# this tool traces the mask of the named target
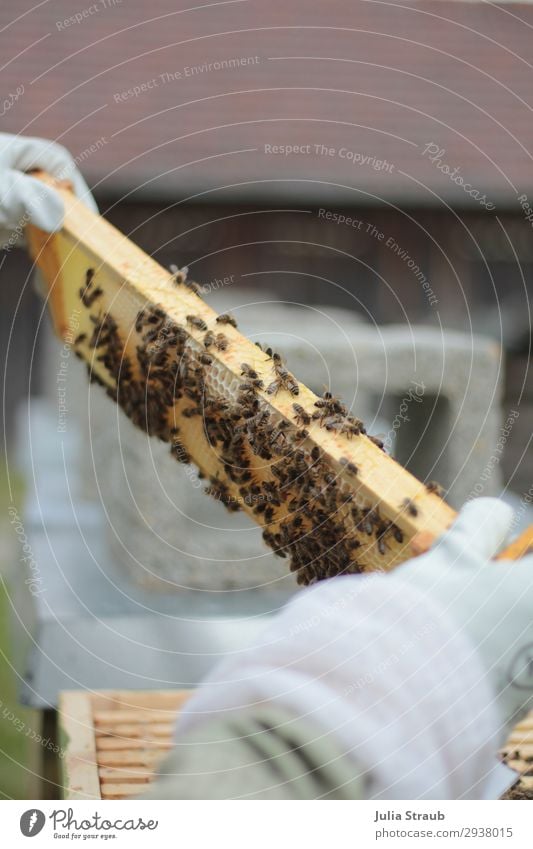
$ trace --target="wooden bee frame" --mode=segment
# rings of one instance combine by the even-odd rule
[[[135,422],[171,444],[172,453],[181,462],[193,461],[206,479],[209,491],[230,509],[242,508],[265,527],[264,537],[278,555],[290,557],[301,584],[343,573],[389,569],[430,546],[454,520],[455,512],[444,500],[382,451],[365,432],[339,424],[343,415],[316,419],[325,402],[295,380],[282,363],[252,343],[230,321],[217,322],[217,314],[177,276],[162,267],[104,219],[91,212],[66,189],[58,186],[66,206],[62,232],[50,236],[29,225],[27,232],[30,251],[48,283],[48,301],[56,332],[88,363],[92,377],[102,383]],[[216,437],[210,434],[206,403],[217,410]],[[257,455],[257,444],[268,427],[269,447]],[[177,335],[179,351],[168,354],[164,346]],[[153,366],[159,376],[153,383],[148,370]],[[179,379],[181,388],[173,397],[172,387]],[[201,393],[204,407],[199,411],[196,399]],[[220,448],[231,440],[232,452]],[[272,462],[263,459],[272,451]]]

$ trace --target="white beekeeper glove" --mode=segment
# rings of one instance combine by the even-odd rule
[[[77,196],[93,211],[99,212],[88,187],[67,150],[54,142],[44,139],[0,133],[0,247],[10,247],[23,245],[24,228],[29,221],[48,233],[60,229],[63,218],[63,203],[59,194],[52,188],[24,172],[40,168],[60,180],[70,181]]]
[[[512,509],[498,499],[480,498],[467,503],[452,527],[427,554],[410,561],[396,570],[397,577],[412,584],[438,603],[474,643],[491,680],[505,726],[509,729],[533,704],[533,556],[527,556],[518,561],[492,561],[508,536],[512,521]]]
[[[276,705],[334,735],[354,765],[354,773],[366,776],[368,797],[390,799],[498,798],[517,776],[497,761],[497,750],[505,741],[493,687],[499,687],[498,696],[506,699],[507,688],[498,683],[512,667],[511,660],[532,642],[533,562],[487,563],[505,537],[511,518],[509,509],[497,500],[481,500],[464,508],[455,527],[434,550],[386,575],[348,576],[325,581],[295,596],[251,647],[223,661],[185,707],[177,726],[177,740],[187,740],[188,731],[215,719],[231,718],[231,713],[266,703]],[[506,701],[507,717],[526,706],[528,694],[516,689],[517,699]]]

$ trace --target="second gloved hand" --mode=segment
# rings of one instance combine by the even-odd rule
[[[512,510],[498,499],[480,498],[470,502],[462,509],[456,522],[428,553],[409,562],[396,570],[396,577],[407,581],[441,606],[461,630],[465,632],[476,647],[494,688],[505,724],[510,728],[533,704],[533,556],[527,556],[517,562],[492,560],[505,541],[511,527]]]

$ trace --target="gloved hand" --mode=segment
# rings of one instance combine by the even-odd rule
[[[395,575],[425,593],[429,599],[439,604],[468,636],[476,647],[493,686],[505,723],[511,727],[533,704],[533,556],[527,556],[519,561],[491,561],[501,547],[510,531],[512,516],[511,507],[496,499],[480,498],[470,502],[462,509],[456,522],[428,553],[410,561],[396,570]]]
[[[497,762],[497,750],[505,741],[503,722],[510,723],[531,703],[533,677],[528,672],[528,653],[533,647],[533,557],[517,562],[488,562],[504,541],[511,522],[511,509],[496,499],[480,499],[464,507],[455,525],[430,552],[388,573],[335,578],[298,593],[247,649],[231,654],[217,666],[181,712],[175,738],[186,743],[191,732],[206,730],[214,719],[228,722],[267,703],[316,725],[336,741],[353,761],[354,775],[365,773],[367,797],[392,799],[497,798],[512,784],[513,773]]]
[[[99,212],[88,187],[67,150],[54,142],[43,139],[0,133],[0,247],[11,247],[24,244],[24,231],[26,224],[30,222],[47,232],[54,232],[61,228],[64,211],[61,196],[50,187],[24,172],[38,168],[46,171],[57,179],[70,181],[77,196],[93,211]]]

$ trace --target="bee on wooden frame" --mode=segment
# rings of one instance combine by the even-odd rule
[[[257,372],[247,363],[241,363],[241,375],[249,377],[255,380],[258,376]]]
[[[90,268],[86,271],[85,286],[80,288],[79,292],[79,296],[84,306],[90,308],[97,299],[103,295],[103,290],[97,286],[93,289],[93,284],[95,273],[94,269]]]
[[[229,345],[229,341],[225,335],[219,332],[214,339],[214,343],[216,348],[221,351],[226,351]],[[205,339],[204,342],[205,345]]]
[[[186,318],[187,323],[192,327],[198,330],[207,331],[207,325],[205,321],[200,317],[192,315],[187,315]]]
[[[207,350],[215,344],[215,335],[212,331],[208,331],[205,336],[203,342],[204,340],[204,345]]]
[[[238,325],[234,317],[230,314],[220,314],[216,319],[216,323],[221,324],[229,325],[237,329]]]
[[[402,508],[406,510],[409,515],[413,518],[419,516],[419,511],[417,507],[413,501],[409,498],[405,498],[402,503]]]
[[[354,463],[350,461],[345,457],[341,457],[339,462],[344,469],[349,473],[353,475],[357,475],[359,471],[358,467]]]
[[[444,493],[444,489],[437,481],[431,481],[425,484],[428,493],[434,493],[441,497],[442,497]]]

